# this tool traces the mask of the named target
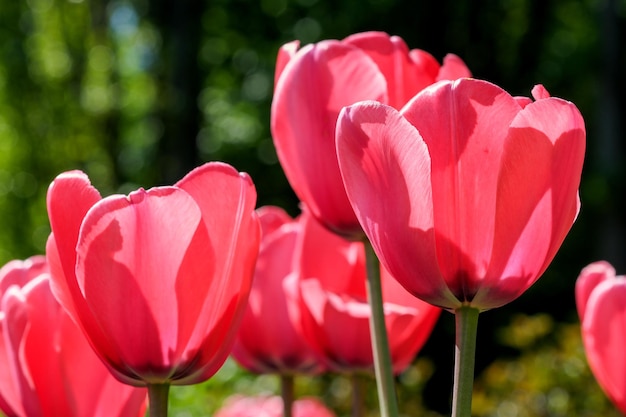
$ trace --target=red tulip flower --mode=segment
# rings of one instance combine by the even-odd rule
[[[626,280],[624,276],[617,276],[613,267],[605,261],[593,263],[583,269],[576,282],[576,301],[578,313],[582,324],[582,338],[589,365],[599,384],[607,395],[622,413],[626,414],[626,357],[624,353],[624,346],[626,342]]]
[[[323,368],[315,353],[308,345],[302,335],[298,290],[299,278],[293,268],[293,262],[296,245],[302,230],[302,222],[293,221],[281,208],[268,206],[258,210],[262,228],[262,240],[252,287],[247,308],[231,354],[239,364],[251,372],[288,374],[299,373],[317,373]]]
[[[85,174],[77,171],[60,174],[49,187],[48,210],[52,231],[47,247],[55,295],[81,328],[98,354],[117,378],[128,384],[142,386],[193,384],[206,380],[220,368],[229,353],[246,304],[260,241],[258,217],[254,211],[256,192],[249,177],[222,163],[208,163],[192,171],[175,185],[135,191],[126,196],[115,195],[102,199]]]
[[[281,397],[277,396],[270,396],[248,397],[240,395],[235,395],[226,399],[221,409],[217,411],[214,417],[283,417],[283,403]],[[295,401],[293,405],[293,417],[335,417],[335,414],[326,407],[322,402],[315,398],[311,397],[305,397]]]
[[[363,233],[346,196],[337,161],[334,136],[336,121],[342,107],[367,99],[380,101],[399,109],[420,90],[441,79],[453,79],[469,76],[470,72],[459,57],[452,55],[445,56],[443,67],[427,52],[415,49],[410,51],[401,38],[380,32],[366,32],[350,36],[343,40],[327,40],[298,49],[298,42],[291,42],[281,48],[277,59],[274,96],[271,115],[271,129],[280,162],[292,187],[301,200],[308,206],[315,217],[330,229],[342,235],[357,239],[361,238]]]
[[[11,417],[85,417],[138,417],[144,415],[146,407],[146,390],[125,385],[115,379],[91,348],[82,333],[52,295],[45,257],[41,256],[22,261],[11,261],[0,270],[0,368],[0,411]]]
[[[414,295],[432,304],[451,310],[464,306],[487,310],[510,302],[532,285],[549,265],[580,211],[578,193],[585,148],[585,129],[582,117],[575,105],[559,98],[552,98],[541,85],[533,89],[534,102],[528,98],[515,98],[491,83],[473,79],[462,79],[454,82],[439,82],[417,94],[401,111],[373,100],[344,108],[337,123],[337,154],[348,197],[363,228],[381,262],[398,281]]]
[[[350,242],[332,233],[318,223],[307,211],[298,218],[302,225],[293,265],[299,276],[303,331],[306,339],[324,361],[328,368],[336,372],[373,372],[374,366],[369,323],[371,312],[367,299],[366,286],[365,254],[363,242]],[[401,372],[409,365],[428,338],[440,314],[441,310],[415,298],[397,283],[382,267],[381,280],[385,321],[393,370],[396,374]]]

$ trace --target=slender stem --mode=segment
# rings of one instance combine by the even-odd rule
[[[149,407],[149,417],[167,417],[168,413],[168,399],[170,384],[148,384],[147,389],[148,389]]]
[[[283,402],[283,417],[291,417],[294,399],[294,379],[292,375],[281,375],[281,394]]]
[[[352,417],[363,417],[364,405],[363,403],[364,399],[363,395],[364,389],[363,379],[362,376],[356,373],[351,374],[352,394]]]
[[[463,306],[455,311],[456,336],[454,382],[452,412],[452,417],[471,417],[471,412],[475,358],[477,329],[479,310],[475,308]]]
[[[365,238],[364,243],[366,256],[367,272],[367,287],[368,299],[371,310],[370,328],[374,360],[374,365],[378,392],[380,411],[381,417],[398,417],[398,410],[392,366],[387,334],[384,317],[381,282],[380,281],[380,268],[378,259],[369,241]]]

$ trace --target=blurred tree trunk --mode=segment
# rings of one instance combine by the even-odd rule
[[[123,173],[119,165],[116,161],[120,152],[120,131],[121,117],[119,106],[116,105],[102,115],[101,124],[106,132],[103,136],[104,141],[103,146],[106,149],[111,160],[111,186],[116,186],[128,180]],[[111,2],[107,0],[99,0],[90,2],[91,26],[91,35],[93,36],[95,45],[103,45],[111,48],[111,38],[109,32],[109,23],[107,13],[107,8]],[[109,81],[115,86],[119,81],[119,75],[117,71],[112,71],[112,79]],[[86,49],[83,52],[83,61],[86,61],[90,51]],[[116,100],[119,101],[119,92],[116,87]],[[82,69],[80,73],[82,76],[86,70]]]
[[[600,75],[600,95],[598,99],[598,117],[596,137],[591,143],[595,144],[594,154],[596,158],[592,163],[602,176],[607,179],[611,190],[624,192],[624,186],[622,177],[624,158],[621,142],[624,137],[620,120],[620,113],[618,99],[619,90],[618,86],[620,73],[618,73],[620,44],[617,10],[618,5],[616,0],[607,0],[602,2],[603,6],[600,17],[600,28],[602,55],[602,69]],[[626,229],[623,214],[623,199],[616,195],[615,198],[610,198],[611,204],[606,215],[602,217],[600,229],[598,256],[611,262],[621,274],[626,268],[626,259],[624,258]]]
[[[160,29],[162,34],[161,79],[161,87],[162,103],[167,103],[166,107],[158,107],[159,115],[163,123],[163,132],[159,154],[161,159],[158,164],[162,167],[161,180],[166,183],[173,183],[199,163],[196,141],[201,122],[197,101],[202,85],[202,76],[198,62],[198,54],[202,33],[202,17],[205,6],[202,0],[183,0],[179,1],[155,0],[150,3],[148,16]]]

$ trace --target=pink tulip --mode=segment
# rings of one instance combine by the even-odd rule
[[[235,395],[228,398],[221,409],[217,411],[214,417],[283,417],[283,404],[282,399],[278,396],[270,396],[248,397],[240,395]],[[293,417],[335,417],[335,414],[326,407],[322,402],[315,398],[311,397],[305,397],[295,401],[293,405]]]
[[[302,229],[302,223],[293,220],[281,209],[269,206],[258,210],[263,232],[260,253],[257,261],[255,276],[247,308],[231,354],[240,365],[252,372],[289,374],[296,373],[317,373],[323,369],[315,353],[307,344],[302,334],[298,291],[299,279],[292,266],[297,241]]]
[[[346,190],[356,214],[380,261],[402,285],[414,295],[434,305],[453,310],[465,305],[485,310],[503,305],[515,299],[534,283],[550,263],[576,218],[579,210],[578,192],[585,149],[585,131],[583,119],[575,105],[562,99],[552,98],[540,85],[532,90],[535,101],[513,97],[495,85],[475,79],[462,79],[454,82],[440,82],[422,91],[401,110],[373,101],[359,103],[343,109],[337,124],[337,152]]]
[[[249,177],[222,163],[208,163],[194,170],[173,186],[140,189],[127,196],[115,195],[102,199],[85,174],[75,171],[60,174],[49,187],[48,210],[52,231],[47,247],[55,295],[84,332],[100,357],[120,380],[132,385],[191,384],[206,380],[220,368],[229,353],[246,304],[260,242],[260,228],[254,208],[256,197],[254,186]]]
[[[606,262],[602,261],[593,263],[583,269],[576,283],[576,302],[579,315],[582,325],[582,338],[589,365],[599,384],[607,395],[622,413],[626,414],[626,356],[623,351],[626,340],[626,280],[624,276],[616,276],[614,268]]]
[[[44,256],[21,261],[12,261],[0,269],[0,368],[0,408],[7,416],[34,417],[44,416],[53,417],[136,417],[144,415],[146,407],[146,390],[125,385],[116,380],[93,351],[79,329],[54,298],[50,290],[48,270]]]
[[[356,239],[361,238],[363,233],[347,198],[341,178],[336,157],[334,135],[337,118],[342,107],[367,99],[377,100],[399,109],[420,90],[440,79],[454,79],[471,75],[458,56],[447,55],[442,66],[426,51],[409,49],[401,38],[380,32],[366,32],[353,35],[341,41],[327,40],[298,49],[298,41],[285,44],[279,51],[276,65],[275,88],[271,117],[271,128],[279,159],[289,181],[298,196],[310,209],[314,216],[333,231]]]
[[[374,371],[374,362],[370,338],[370,307],[367,300],[366,285],[365,253],[362,242],[350,242],[332,233],[320,225],[308,212],[304,212],[299,219],[301,229],[294,256],[294,267],[300,279],[300,289],[302,322],[305,338],[323,360],[328,368],[337,372]],[[440,314],[440,309],[418,300],[400,286],[382,267],[381,278],[385,320],[394,373],[400,373],[410,364],[429,336]]]

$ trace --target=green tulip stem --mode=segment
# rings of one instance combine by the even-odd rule
[[[474,307],[463,306],[455,310],[455,321],[456,335],[454,381],[452,408],[452,417],[470,417],[471,413],[476,345],[477,329],[479,310]]]
[[[353,373],[350,377],[351,378],[352,392],[352,410],[351,417],[362,417],[364,413],[364,403],[363,405],[364,397],[364,383],[363,376],[357,373]]]
[[[167,417],[168,413],[168,399],[170,384],[148,384],[147,388],[148,392],[149,406],[149,417]]]
[[[283,402],[283,417],[292,417],[292,411],[294,399],[294,379],[293,375],[280,375],[281,387],[281,395]]]
[[[392,369],[392,365],[384,316],[379,262],[369,240],[365,239],[364,242],[366,257],[367,273],[367,293],[371,311],[370,328],[374,361],[375,374],[376,378],[380,410],[381,417],[398,417],[398,408],[395,389],[395,383]]]

